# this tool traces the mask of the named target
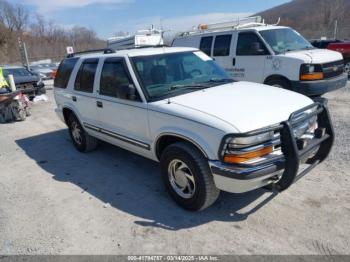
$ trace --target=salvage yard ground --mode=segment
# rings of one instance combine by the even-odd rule
[[[32,115],[27,121],[0,125],[0,254],[227,254],[350,254],[350,87],[327,95],[336,131],[336,144],[329,159],[285,192],[278,195],[261,189],[245,194],[234,194],[222,193],[215,205],[201,213],[189,213],[176,206],[164,190],[160,178],[158,164],[111,145],[102,144],[97,151],[89,154],[81,154],[74,149],[64,124],[60,122],[53,111],[54,105],[52,90],[47,91],[50,101],[35,104],[32,109]]]

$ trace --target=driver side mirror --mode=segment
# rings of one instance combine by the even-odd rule
[[[266,53],[264,48],[263,48],[261,43],[259,42],[253,42],[251,45],[251,52],[256,55],[264,55]]]
[[[118,88],[117,89],[117,97],[122,99],[131,100],[133,101],[137,99],[136,92],[136,87],[132,84],[126,84],[128,85],[123,85]]]

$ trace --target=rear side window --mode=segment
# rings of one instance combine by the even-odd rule
[[[215,38],[214,51],[214,56],[229,56],[230,54],[230,50],[232,38],[232,35],[220,35]]]
[[[67,88],[68,82],[70,78],[70,76],[78,60],[78,58],[70,58],[62,61],[58,69],[57,74],[54,81],[54,86],[57,88]]]
[[[91,93],[93,92],[93,88],[96,70],[97,69],[98,61],[97,59],[87,59],[82,63],[77,75],[74,87],[75,90],[83,92]]]
[[[133,83],[132,82],[122,59],[107,59],[104,64],[102,70],[101,74],[100,87],[100,94],[107,96],[121,98],[118,95],[120,89]]]
[[[201,38],[200,46],[200,50],[209,56],[211,56],[211,51],[213,39],[213,36],[208,36],[210,37],[205,37]]]
[[[264,44],[258,36],[254,33],[240,33],[239,36],[237,44],[237,56],[251,56],[264,55],[268,55],[269,53]],[[257,49],[261,50],[259,51],[261,52],[257,52]]]

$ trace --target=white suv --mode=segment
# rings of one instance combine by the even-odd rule
[[[79,151],[86,152],[95,149],[100,139],[136,153],[160,163],[162,176],[166,187],[175,201],[184,208],[191,210],[201,210],[211,205],[218,198],[220,190],[236,193],[242,193],[269,185],[280,190],[288,188],[297,178],[302,176],[326,158],[331,149],[334,138],[332,126],[326,106],[320,102],[315,103],[305,96],[279,88],[246,82],[234,82],[223,69],[216,64],[212,59],[197,49],[189,48],[143,48],[119,51],[106,50],[100,53],[82,54],[74,54],[61,62],[55,81],[55,97],[57,105],[56,111],[58,115],[68,126],[73,143]],[[301,163],[309,164],[308,168],[300,172]]]

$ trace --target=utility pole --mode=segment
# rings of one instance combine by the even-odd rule
[[[338,31],[338,20],[335,20],[334,29],[334,39],[337,39]]]
[[[19,36],[18,39],[18,43],[20,51],[20,54],[23,66],[24,66],[29,70],[30,70],[30,66],[29,62],[28,55],[25,42],[22,42],[21,38]]]

